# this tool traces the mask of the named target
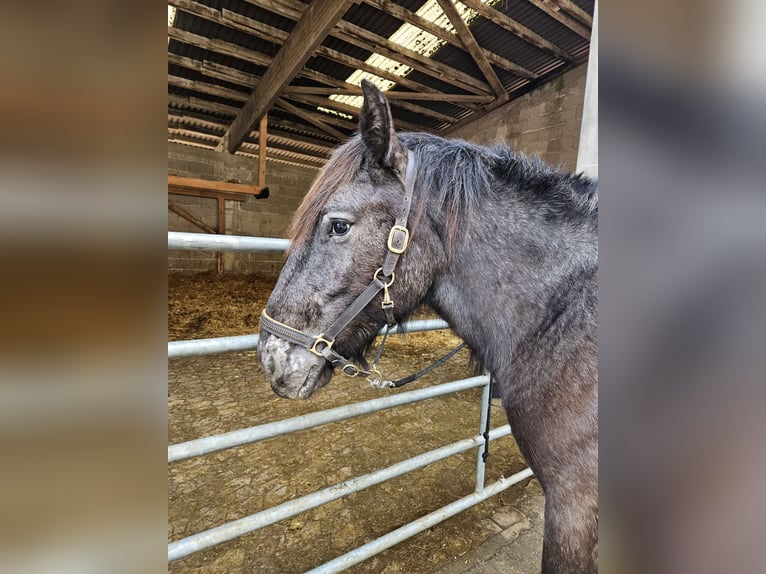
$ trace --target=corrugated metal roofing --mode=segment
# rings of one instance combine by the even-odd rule
[[[168,3],[177,8],[168,43],[169,139],[214,147],[264,74],[308,3],[300,0],[172,0]],[[586,60],[590,42],[527,0],[495,0],[488,3],[495,9],[572,56],[573,61],[563,61],[549,50],[538,47],[480,14],[470,23],[470,30],[480,47],[541,77],[529,80],[493,64],[493,69],[511,99]],[[387,53],[384,46],[355,36],[355,27],[387,40],[405,21],[377,8],[388,6],[386,0],[365,0],[351,5],[341,21],[328,35],[289,86],[344,89],[347,78],[374,53]],[[355,108],[347,104],[330,100],[327,93],[317,94],[283,94],[296,113],[275,106],[269,113],[269,129],[283,135],[268,139],[268,156],[312,166],[323,163],[327,148],[338,143],[337,132],[350,135],[356,126]],[[487,81],[469,52],[447,42],[429,57],[434,66],[447,65],[452,73],[429,72],[423,64],[400,57],[414,69],[390,89],[399,92],[439,92],[443,94],[492,94]],[[483,104],[459,102],[454,99],[389,99],[395,120],[406,128],[437,132],[495,105],[492,101]],[[388,7],[416,12],[427,0],[395,0]],[[242,153],[258,153],[256,140],[248,137],[238,151]],[[319,111],[319,106],[352,115],[351,122]],[[593,14],[593,0],[574,0],[586,13]],[[336,131],[324,131],[306,118],[322,120]],[[562,13],[582,26],[578,19],[562,9]]]

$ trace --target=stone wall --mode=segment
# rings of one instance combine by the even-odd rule
[[[266,183],[271,193],[267,199],[249,198],[245,201],[225,201],[225,234],[267,237],[285,237],[293,214],[317,173],[317,170],[267,161]],[[257,184],[258,172],[258,160],[170,142],[168,146],[168,174],[222,181],[236,181],[240,183]],[[284,263],[283,255],[278,253],[239,253],[229,252],[224,254],[224,272],[247,273],[253,272],[268,276],[276,276]],[[212,270],[216,270],[216,254],[212,252],[170,250],[168,254],[168,271],[190,273]],[[217,224],[217,200],[170,194],[169,199],[214,229]],[[168,211],[168,231],[202,232],[201,230],[176,214]]]
[[[529,155],[537,154],[546,162],[554,166],[561,165],[566,171],[575,171],[585,90],[586,69],[587,65],[583,64],[559,77],[495,110],[471,123],[449,133],[449,138],[459,138],[483,144],[504,143]]]

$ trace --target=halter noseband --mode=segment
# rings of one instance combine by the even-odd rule
[[[335,321],[325,332],[319,335],[310,335],[274,319],[268,315],[265,309],[261,313],[260,325],[263,330],[308,350],[314,354],[327,360],[336,368],[340,367],[343,374],[353,377],[359,375],[369,376],[375,374],[380,378],[380,374],[376,368],[382,346],[378,353],[372,369],[360,369],[332,348],[336,338],[343,329],[383,290],[384,296],[381,305],[386,315],[388,326],[396,323],[393,313],[394,304],[388,290],[395,280],[394,270],[401,254],[406,251],[409,241],[409,233],[407,223],[412,201],[417,164],[414,154],[408,150],[408,158],[404,186],[404,197],[387,240],[387,251],[382,266],[375,271],[373,278],[367,287]],[[380,276],[389,280],[384,281]]]

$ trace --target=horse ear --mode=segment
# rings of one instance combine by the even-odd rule
[[[360,115],[359,127],[363,142],[374,160],[382,167],[392,168],[402,176],[406,170],[407,155],[394,130],[392,117],[387,99],[379,89],[371,82],[364,79],[361,84],[364,95],[364,101]]]

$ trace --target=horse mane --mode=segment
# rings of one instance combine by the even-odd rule
[[[403,144],[414,152],[418,159],[418,172],[415,189],[429,189],[437,205],[441,205],[445,213],[445,225],[444,236],[447,248],[451,249],[459,235],[460,224],[482,196],[512,196],[538,214],[547,222],[580,225],[593,229],[597,228],[598,210],[597,182],[583,174],[570,174],[548,165],[537,156],[529,157],[504,145],[481,145],[457,139],[447,139],[427,133],[403,133],[398,135]]]
[[[596,182],[582,174],[569,174],[549,166],[537,157],[529,157],[504,145],[483,146],[462,140],[448,139],[425,133],[399,133],[398,136],[404,147],[413,151],[418,160],[415,189],[433,194],[431,199],[443,207],[445,214],[445,238],[449,247],[454,243],[460,223],[480,198],[489,194],[512,193],[523,202],[542,214],[546,221],[563,221],[591,226],[597,225],[598,198]],[[334,151],[318,174],[296,212],[290,232],[293,247],[303,245],[309,238],[324,206],[336,190],[349,184],[360,175],[365,147],[360,137],[356,135]],[[426,197],[421,196],[412,227],[416,226],[425,207]]]

